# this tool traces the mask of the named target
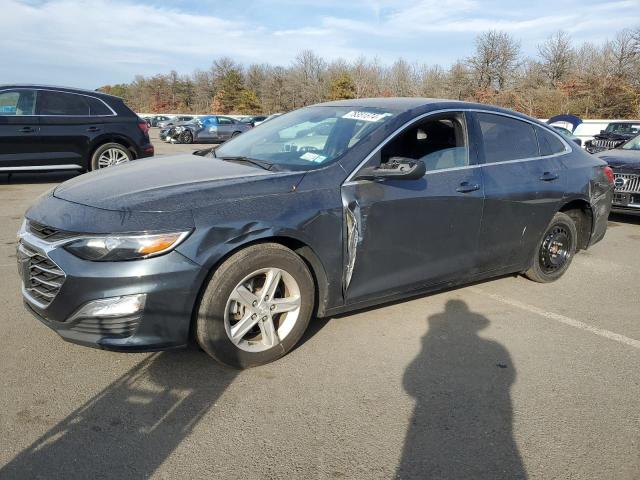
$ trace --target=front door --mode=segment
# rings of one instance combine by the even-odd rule
[[[469,147],[467,122],[464,113],[459,112],[430,116],[418,121],[399,134],[375,155],[367,166],[393,161],[393,156],[422,160],[427,168],[426,176],[417,180],[390,179],[383,181],[357,180],[357,174],[342,187],[346,229],[345,273],[344,286],[347,301],[356,302],[420,288],[429,285],[444,284],[475,272],[478,258],[478,240],[484,201],[483,184],[475,150]]]
[[[36,91],[27,89],[17,89],[0,91],[0,171],[24,169],[43,164],[40,162],[39,121],[35,113],[35,105]]]

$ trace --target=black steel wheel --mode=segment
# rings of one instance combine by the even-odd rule
[[[526,276],[530,279],[537,282],[546,283],[554,281],[561,277],[568,268],[576,252],[577,240],[577,230],[573,219],[564,213],[558,212],[554,216],[548,227],[542,236],[535,253],[530,269],[526,272]]]

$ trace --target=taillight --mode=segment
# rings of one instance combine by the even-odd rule
[[[615,183],[614,182],[614,173],[611,167],[607,166],[606,165],[603,169],[603,171],[605,175],[611,184]]]
[[[138,122],[138,126],[142,132],[146,135],[148,135],[149,129],[149,127],[146,121],[141,120]]]

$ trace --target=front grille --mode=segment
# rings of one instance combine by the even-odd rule
[[[625,193],[640,193],[640,175],[636,174],[627,174],[615,173],[614,183],[616,192]]]
[[[40,307],[46,307],[51,303],[58,293],[65,279],[65,274],[63,270],[45,255],[21,243],[18,249],[18,255],[19,267],[25,291]]]
[[[128,337],[134,334],[140,322],[141,317],[137,316],[136,317],[118,318],[84,318],[70,328],[70,329],[79,333],[92,334],[99,335],[103,337],[122,338]]]
[[[600,140],[594,139],[592,143],[593,146],[604,149],[611,149],[616,148],[616,147],[624,142],[624,140]]]
[[[70,238],[78,235],[76,233],[68,232],[51,227],[40,224],[32,221],[27,221],[27,230],[35,236],[41,239],[46,240],[49,242],[53,242]]]

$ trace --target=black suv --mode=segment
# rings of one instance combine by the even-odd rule
[[[27,85],[0,85],[0,172],[48,170],[93,170],[153,155],[154,149],[150,142],[147,123],[136,115],[120,98],[98,92],[58,87]]]

